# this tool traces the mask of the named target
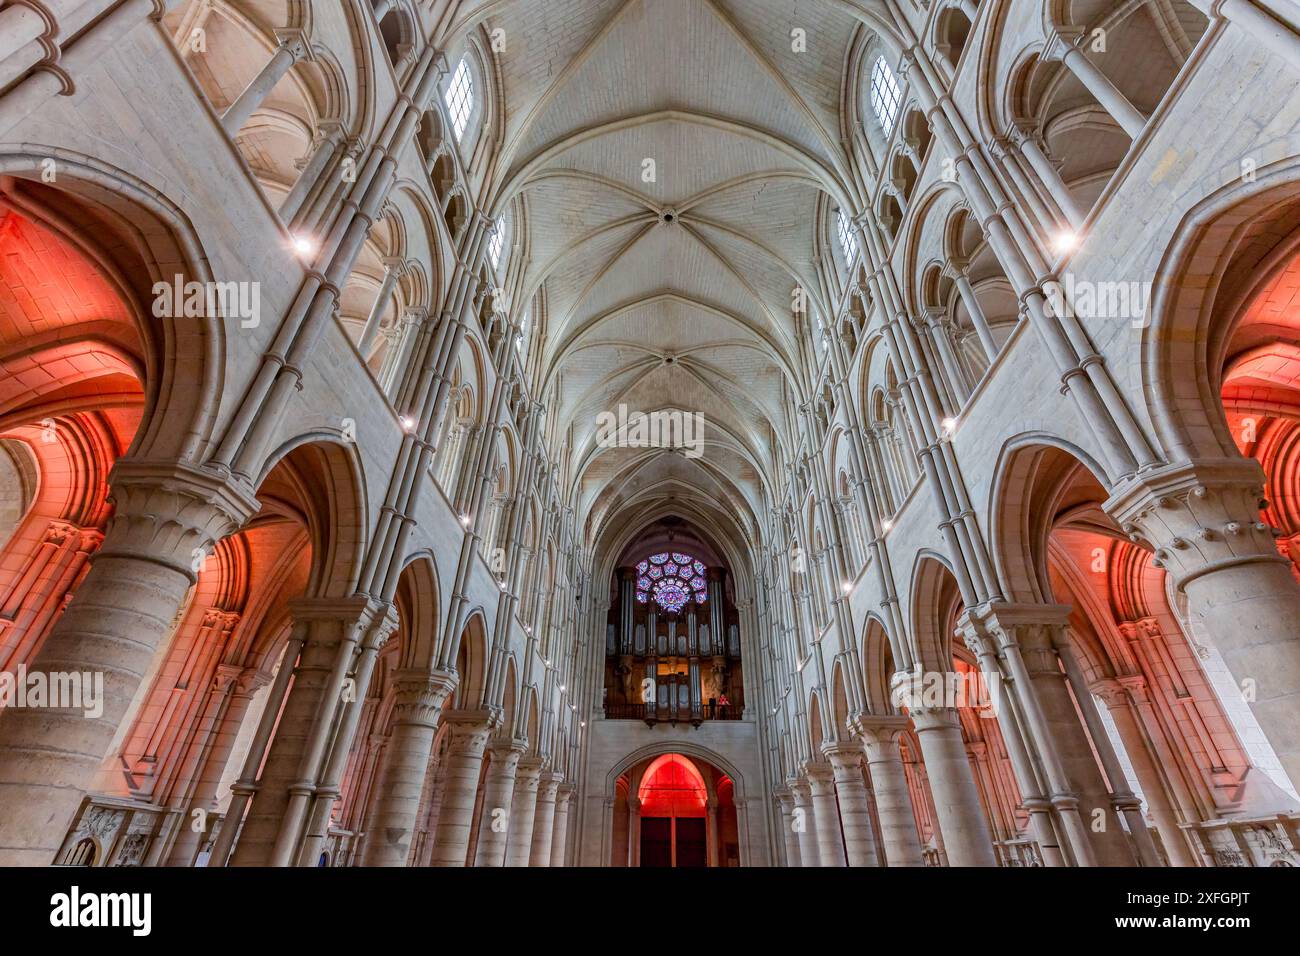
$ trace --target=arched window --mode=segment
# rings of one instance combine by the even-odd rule
[[[494,270],[499,267],[504,241],[505,226],[503,222],[498,222],[494,228],[489,238],[487,249],[490,262]]]
[[[666,552],[652,555],[637,565],[636,598],[639,603],[646,603],[652,598],[664,610],[676,613],[692,600],[702,604],[707,600],[705,573],[706,569],[702,562],[685,553]]]
[[[838,239],[844,256],[846,267],[851,268],[857,253],[856,239],[853,234],[852,225],[842,209],[836,209],[836,222]]]
[[[465,132],[474,106],[473,95],[473,81],[467,57],[462,57],[444,94],[444,98],[454,133],[458,141],[462,138]]]
[[[879,121],[886,136],[890,135],[898,118],[901,102],[901,89],[894,74],[882,56],[877,59],[873,67],[871,77],[870,104]]]

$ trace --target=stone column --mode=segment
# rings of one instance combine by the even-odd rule
[[[368,360],[376,338],[379,332],[382,319],[390,301],[394,288],[405,267],[405,261],[397,257],[387,257],[382,261],[385,268],[379,291],[368,315],[367,320],[357,346],[359,352],[364,360]]]
[[[1060,606],[997,606],[999,652],[1007,661],[1014,680],[1013,689],[1022,705],[1027,727],[1046,772],[1052,791],[1048,797],[1064,824],[1078,865],[1131,866],[1136,864],[1094,755],[1094,744],[1084,729],[1054,645],[1064,639],[1059,633],[1064,627],[1068,608]],[[1085,842],[1091,846],[1092,860],[1084,849]],[[1103,821],[1100,831],[1097,826],[1098,814]]]
[[[451,675],[403,671],[394,675],[395,699],[389,723],[390,734],[384,763],[374,798],[376,802],[368,826],[370,833],[362,860],[362,866],[402,867],[407,865],[438,721],[444,704],[455,685]]]
[[[1260,519],[1264,488],[1263,470],[1254,459],[1244,458],[1171,465],[1115,488],[1105,507],[1130,536],[1155,546],[1154,563],[1171,574],[1175,588],[1188,596],[1187,616],[1200,637],[1215,644],[1292,782],[1300,786],[1300,585],[1291,573],[1290,562],[1276,550],[1275,531]]]
[[[439,867],[466,867],[473,816],[481,774],[483,756],[490,733],[500,718],[499,712],[477,711],[452,711],[443,718],[449,723],[450,737],[444,759],[445,786],[436,830],[432,865]]]
[[[949,335],[947,317],[941,312],[927,310],[924,320],[943,369],[950,384],[950,389],[955,406],[952,411],[958,414],[969,396],[969,391],[964,372],[958,360]]]
[[[783,836],[787,867],[801,867],[799,842],[798,837],[793,828],[793,812],[795,805],[792,792],[787,788],[781,788],[776,793],[780,808],[780,824]]]
[[[936,823],[941,833],[949,864],[953,866],[996,866],[996,859],[988,826],[968,759],[956,711],[946,708],[918,709],[912,713],[937,815]]]
[[[719,841],[718,824],[718,806],[715,799],[711,799],[706,802],[706,865],[711,868],[717,867],[719,863],[718,846]]]
[[[870,718],[869,722],[859,721],[879,817],[885,865],[893,867],[923,866],[924,862],[909,789],[897,742],[897,735],[906,730],[907,718]]]
[[[1194,867],[1197,862],[1178,823],[1178,816],[1168,797],[1163,779],[1149,751],[1126,687],[1131,688],[1135,695],[1144,693],[1145,677],[1136,676],[1119,679],[1105,679],[1091,689],[1106,705],[1147,804],[1170,865],[1181,867]],[[1169,768],[1169,773],[1177,773],[1177,768]]]
[[[814,808],[808,781],[802,778],[795,778],[788,785],[793,797],[794,807],[792,813],[793,819],[792,828],[798,839],[800,860],[803,867],[816,867],[820,865],[820,858]]]
[[[496,739],[488,745],[491,759],[484,783],[484,800],[475,865],[481,867],[500,867],[504,865],[518,765],[526,749],[526,743],[520,740]]]
[[[505,858],[505,865],[509,867],[528,867],[531,852],[534,817],[543,762],[535,757],[527,757],[520,760],[518,768],[515,789],[513,797]]]
[[[562,774],[552,772],[541,775],[536,796],[529,863],[529,867],[550,867],[551,844],[554,832],[554,820],[558,787],[564,778]]]
[[[319,124],[310,152],[300,163],[299,176],[279,207],[278,212],[283,223],[288,226],[294,222],[323,173],[335,156],[345,137],[345,129],[336,121],[324,121]]]
[[[870,808],[870,799],[861,770],[862,746],[855,742],[823,745],[823,752],[829,761],[832,769],[843,831],[843,842],[848,865],[852,867],[870,867],[879,865],[876,843]]]
[[[823,867],[845,867],[844,848],[840,830],[840,818],[836,798],[835,779],[829,764],[819,761],[810,761],[805,769],[811,796],[818,851],[819,864]]]
[[[1058,169],[1048,158],[1040,136],[1037,132],[1018,128],[1014,133],[1014,140],[1039,179],[1047,189],[1068,220],[1068,224],[1076,228],[1081,226],[1086,216],[1085,211],[1080,209],[1062,178]]]
[[[1083,34],[1082,28],[1074,27],[1067,30],[1058,29],[1054,36],[1050,38],[1047,46],[1042,55],[1044,59],[1060,59],[1132,139],[1136,140],[1145,128],[1147,119],[1085,54],[1074,42]]]
[[[218,790],[233,748],[254,697],[259,689],[271,680],[270,675],[254,668],[244,668],[234,680],[225,709],[214,729],[212,742],[199,771],[199,778],[186,811],[196,808],[204,809],[210,815],[216,812],[221,794]],[[187,822],[182,828],[166,859],[166,866],[192,866],[204,839],[204,833],[194,832]]]
[[[565,784],[560,786],[556,799],[550,863],[550,867],[564,867],[566,863],[570,801],[576,789],[572,784]]]
[[[304,598],[289,602],[295,626],[303,628],[304,641],[288,697],[284,703],[248,815],[230,863],[239,866],[292,865],[339,711],[344,704],[346,681],[362,635],[376,615],[388,612],[364,597],[342,599]]]
[[[101,545],[71,602],[27,666],[29,673],[72,672],[102,676],[102,693],[94,708],[6,708],[0,723],[0,866],[50,864],[127,712],[157,648],[167,635],[203,560],[217,540],[237,528],[257,507],[256,501],[207,474],[178,465],[165,469],[121,460],[113,470],[110,497],[115,506]],[[102,703],[102,710],[95,718],[86,715]]]
[[[273,89],[295,63],[311,57],[310,40],[302,30],[294,28],[277,31],[279,44],[274,54],[235,101],[227,109],[221,119],[222,126],[233,139]]]

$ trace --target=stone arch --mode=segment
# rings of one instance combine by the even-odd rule
[[[482,705],[487,684],[489,656],[487,623],[482,608],[475,608],[468,616],[461,630],[450,658],[455,660],[458,677],[455,700],[456,709],[474,709]]]
[[[1074,507],[1098,504],[1106,498],[1104,472],[1087,453],[1067,442],[1035,432],[1016,437],[1003,445],[991,486],[988,524],[1000,589],[1009,601],[1030,604],[1052,604],[1052,590],[1048,575],[1048,538],[1059,514]],[[1097,508],[1098,520],[1110,522]]]
[[[1272,287],[1300,251],[1300,231],[1293,226],[1300,203],[1300,158],[1289,158],[1265,166],[1249,184],[1238,177],[1203,199],[1185,215],[1156,272],[1166,280],[1158,285],[1150,310],[1151,321],[1142,336],[1141,356],[1143,385],[1159,451],[1168,460],[1179,461],[1199,457],[1237,457],[1238,449],[1223,412],[1222,389],[1234,332],[1241,323],[1249,306]]]
[[[123,171],[93,158],[60,150],[58,155],[30,147],[0,148],[0,177],[13,177],[0,182],[0,205],[58,234],[99,270],[125,305],[137,345],[132,349],[130,335],[108,334],[106,357],[116,352],[122,373],[129,369],[140,381],[143,392],[142,417],[129,454],[161,458],[198,459],[211,447],[224,377],[220,359],[226,348],[224,323],[208,316],[156,315],[159,295],[158,290],[179,276],[182,283],[214,281],[208,257],[188,218],[158,190]],[[41,184],[42,162],[56,162],[60,184],[57,189]],[[103,340],[110,329],[101,328],[93,338]]]
[[[411,556],[406,562],[399,580],[396,597],[401,625],[401,650],[398,666],[404,670],[430,671],[434,667],[439,643],[439,623],[441,619],[441,602],[436,557],[432,552],[426,550]]]
[[[916,653],[916,664],[922,671],[945,672],[950,669],[953,658],[953,636],[952,627],[962,603],[957,580],[947,560],[933,551],[923,550],[918,554],[913,570],[911,591],[912,619],[912,638]]]
[[[863,669],[863,682],[865,703],[871,714],[878,716],[895,713],[895,708],[891,701],[890,684],[895,668],[894,658],[890,638],[883,622],[873,614],[868,617],[864,628],[860,655]]]
[[[259,499],[265,507],[285,508],[308,528],[313,554],[313,569],[307,593],[319,596],[347,596],[357,588],[366,539],[368,508],[363,469],[356,446],[327,433],[305,433],[281,445],[264,464],[257,484]]]

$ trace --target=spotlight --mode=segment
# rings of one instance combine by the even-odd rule
[[[842,588],[845,594],[851,593],[853,587],[852,583],[847,581],[842,584]]]
[[[293,238],[292,245],[294,252],[299,256],[303,258],[308,258],[316,252],[317,248],[316,242],[311,238],[307,236],[298,235]]]
[[[1055,251],[1060,254],[1064,254],[1075,250],[1079,244],[1079,236],[1074,232],[1070,230],[1065,230],[1056,234],[1052,239],[1052,246]]]
[[[950,417],[942,419],[941,425],[945,433],[950,435],[954,431],[957,424],[957,419]]]
[[[460,522],[464,527],[468,528],[471,522],[470,516],[467,514],[462,514],[460,517]]]
[[[892,529],[893,523],[891,519],[884,519],[881,526],[883,531],[887,532]]]
[[[412,417],[403,415],[399,419],[401,425],[404,431],[411,432],[414,428],[416,423]]]
[[[566,689],[565,685],[561,684],[560,686],[559,684],[559,692],[564,693]]]

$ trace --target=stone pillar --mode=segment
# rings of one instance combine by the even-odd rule
[[[449,725],[450,736],[443,762],[445,782],[441,807],[435,833],[434,853],[430,864],[439,867],[466,867],[473,816],[482,769],[482,759],[490,733],[500,718],[499,712],[475,711],[452,711],[443,718]]]
[[[1031,167],[1044,185],[1072,227],[1077,228],[1082,225],[1086,216],[1085,211],[1080,209],[1064,182],[1057,167],[1047,157],[1041,137],[1038,133],[1017,128],[1015,132],[1015,141]]]
[[[28,517],[18,525],[0,553],[0,564],[13,570],[12,577],[0,590],[0,670],[13,674],[38,651],[48,631],[61,614],[85,567],[87,560],[100,546],[104,534],[97,528],[85,527],[56,518],[49,521],[41,533],[24,534],[29,521],[33,523],[38,505],[34,503]]]
[[[806,867],[820,867],[820,858],[815,815],[811,791],[807,780],[800,777],[789,782],[788,786],[792,793],[794,802],[793,818],[793,829],[798,838],[801,866]]]
[[[29,673],[73,672],[102,676],[102,713],[88,719],[87,708],[6,708],[0,722],[0,866],[49,865],[56,853],[127,712],[157,648],[167,635],[196,573],[216,541],[236,528],[257,509],[257,503],[207,474],[179,466],[163,469],[120,460],[112,473],[110,497],[115,507],[103,540],[71,602],[27,666]]]
[[[1168,797],[1163,778],[1149,751],[1127,688],[1137,695],[1144,693],[1145,677],[1135,676],[1118,680],[1105,679],[1091,689],[1106,705],[1147,804],[1170,865],[1181,867],[1192,867],[1198,864],[1179,825],[1177,814]],[[1171,774],[1178,772],[1176,768],[1168,768]]]
[[[561,785],[557,793],[555,811],[550,863],[550,867],[565,867],[568,839],[569,811],[570,802],[576,788],[571,784]]]
[[[395,700],[389,723],[390,735],[383,767],[374,798],[376,802],[368,826],[370,833],[362,860],[362,866],[402,867],[407,865],[438,721],[443,705],[454,688],[454,678],[447,674],[430,674],[417,671],[401,671],[394,676]]]
[[[785,865],[789,867],[801,867],[799,841],[798,836],[793,827],[795,802],[792,792],[787,788],[781,788],[776,793],[780,808],[780,824],[783,836],[786,860]]]
[[[534,756],[520,759],[513,798],[505,858],[505,865],[509,867],[528,867],[531,853],[534,816],[543,762]]]
[[[950,384],[950,389],[955,406],[952,410],[954,414],[959,412],[970,395],[964,372],[957,358],[949,333],[946,316],[938,310],[932,311],[927,310],[924,320],[943,369]]]
[[[996,866],[996,859],[988,826],[969,762],[956,711],[946,708],[918,709],[912,713],[931,789],[931,793],[937,816],[936,822],[942,837],[949,864],[953,866]]]
[[[870,808],[870,799],[861,770],[862,746],[855,741],[851,743],[830,744],[823,746],[823,752],[829,761],[832,769],[843,831],[843,842],[848,865],[852,867],[870,867],[879,865],[876,843]]]
[[[529,861],[529,867],[550,867],[551,844],[554,833],[554,820],[558,787],[564,778],[562,774],[551,772],[542,774],[539,783],[535,805]]]
[[[385,270],[378,293],[370,311],[357,347],[364,361],[368,360],[376,338],[379,332],[382,319],[390,301],[394,288],[405,267],[405,261],[396,257],[388,257],[383,260]]]
[[[1171,465],[1115,488],[1105,507],[1130,536],[1155,546],[1154,563],[1171,574],[1175,588],[1188,596],[1187,616],[1200,637],[1215,644],[1292,782],[1300,786],[1300,585],[1291,573],[1290,562],[1277,552],[1273,530],[1260,519],[1265,480],[1260,464],[1251,458]]]
[[[511,812],[519,762],[526,749],[526,743],[520,740],[498,739],[488,745],[491,758],[484,784],[485,791],[475,865],[481,867],[500,867],[504,865],[507,841],[510,828]]]
[[[231,863],[238,866],[292,865],[339,708],[344,705],[345,681],[357,651],[359,639],[379,611],[372,601],[360,597],[343,599],[304,598],[289,602],[295,626],[303,628],[304,641],[289,694],[282,710],[248,815]]]
[[[1008,661],[1015,683],[1014,690],[1022,704],[1028,729],[1047,772],[1052,791],[1048,797],[1065,825],[1078,865],[1131,866],[1136,864],[1094,755],[1094,743],[1083,728],[1054,645],[1061,641],[1068,608],[1057,606],[1028,606],[1020,608],[1000,607],[996,612],[1000,653]],[[1017,674],[1016,652],[1023,663],[1024,675]],[[1082,850],[1085,841],[1091,845],[1093,860]],[[1099,830],[1096,823],[1099,813],[1104,822]]]
[[[295,63],[311,57],[310,41],[303,31],[295,28],[277,31],[279,45],[271,58],[240,95],[227,109],[221,119],[222,126],[233,139],[273,89]]]
[[[706,866],[712,868],[719,866],[719,859],[718,807],[716,799],[711,799],[706,802]]]
[[[198,772],[199,778],[186,810],[186,819],[193,808],[205,809],[210,815],[216,812],[221,794],[218,790],[233,748],[249,709],[251,703],[259,688],[270,682],[270,675],[253,668],[245,668],[234,678],[224,712],[214,730],[211,745]],[[204,833],[196,832],[186,823],[182,827],[165,861],[165,866],[189,866],[193,864],[205,837]]]
[[[839,811],[836,799],[834,775],[828,763],[810,760],[806,767],[806,774],[813,810],[819,865],[823,867],[845,867],[844,847],[841,836]]]
[[[1063,33],[1060,28],[1050,40],[1042,55],[1044,59],[1060,59],[1132,139],[1136,140],[1145,128],[1147,119],[1085,54],[1074,42],[1083,32],[1081,28],[1074,27]]]
[[[337,121],[325,121],[320,123],[309,154],[301,161],[299,176],[279,207],[278,212],[284,224],[289,225],[293,223],[325,170],[334,158],[345,137],[345,131]]]
[[[901,718],[871,718],[869,722],[859,721],[879,817],[885,865],[893,867],[923,866],[924,862],[909,789],[896,738],[906,727],[907,719]]]

